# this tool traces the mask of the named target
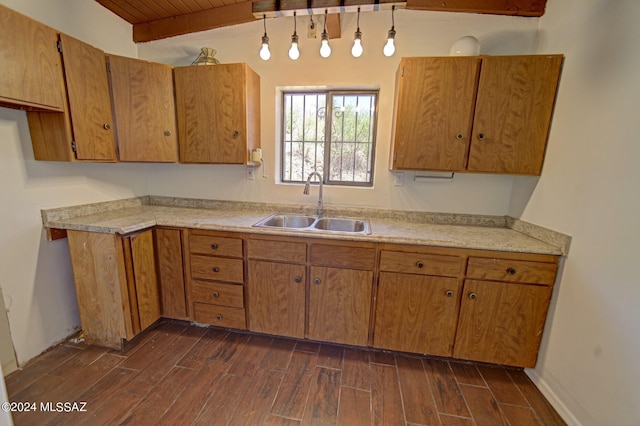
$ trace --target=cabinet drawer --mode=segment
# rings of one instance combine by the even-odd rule
[[[292,263],[304,263],[306,260],[306,243],[302,242],[268,240],[254,239],[249,239],[247,242],[248,257],[254,259],[259,259],[279,261],[284,261]]]
[[[540,262],[491,258],[482,258],[470,257],[468,261],[467,278],[527,283],[550,285],[554,284],[557,268],[557,264]]]
[[[243,286],[239,285],[207,282],[192,281],[191,289],[192,299],[194,302],[198,302],[240,308],[244,308],[243,290]]]
[[[239,257],[243,257],[242,239],[216,236],[202,235],[195,235],[192,233],[189,238],[190,253],[208,255],[220,256]]]
[[[243,260],[239,259],[233,259],[196,255],[190,255],[191,265],[191,274],[193,278],[200,279],[224,281],[238,283],[243,283]]]
[[[375,248],[371,247],[353,247],[338,245],[313,244],[311,247],[311,263],[314,265],[339,267],[363,269],[373,269],[375,266]]]
[[[462,257],[452,256],[427,254],[400,252],[384,250],[381,251],[380,266],[381,271],[399,272],[426,275],[447,276],[456,277],[462,275],[464,262]]]
[[[222,327],[226,327],[240,329],[246,329],[245,310],[241,308],[235,308],[223,306],[200,303],[194,303],[194,317],[196,322],[205,324],[209,324]]]

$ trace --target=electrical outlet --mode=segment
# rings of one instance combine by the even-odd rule
[[[404,182],[404,172],[394,172],[394,180],[393,182],[394,186],[403,186]]]
[[[255,168],[253,167],[247,167],[246,170],[246,179],[249,180],[254,180],[255,176]]]

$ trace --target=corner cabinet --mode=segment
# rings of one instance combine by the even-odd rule
[[[62,57],[66,87],[66,101],[68,105],[63,113],[34,111],[27,114],[34,152],[35,160],[113,162],[117,160],[115,145],[109,86],[104,52],[89,45],[64,34],[59,34],[59,47]]]
[[[108,54],[107,59],[108,70],[116,129],[115,135],[119,161],[128,162],[178,162],[178,152],[174,97],[173,93],[172,66]]]
[[[57,31],[14,11],[0,4],[0,69],[2,76],[0,80],[0,106],[5,106],[29,109],[39,109],[57,111],[63,111],[65,102],[61,59],[56,47],[57,39]]]
[[[148,327],[161,317],[161,304],[156,269],[153,230],[148,230],[128,236],[68,230],[67,234],[76,290],[78,305],[82,327],[88,342],[118,349],[122,348],[123,340],[129,340]]]
[[[535,55],[529,56],[433,57],[402,58],[396,77],[395,114],[393,127],[394,141],[391,147],[390,168],[394,170],[422,170],[509,174],[537,175],[541,172],[563,58],[563,55]]]
[[[260,77],[245,64],[221,64],[219,65],[178,67],[174,68],[174,77],[178,131],[178,139],[180,150],[180,163],[191,163],[247,164],[250,150],[260,147]]]

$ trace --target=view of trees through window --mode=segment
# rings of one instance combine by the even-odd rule
[[[377,91],[327,91],[325,92],[284,92],[283,98],[282,182],[304,182],[309,174],[315,170],[324,176],[324,182],[330,184],[360,186],[371,186],[373,182],[373,172],[375,145]]]

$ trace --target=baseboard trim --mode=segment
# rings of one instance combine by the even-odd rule
[[[525,369],[525,373],[533,382],[566,423],[570,426],[582,426],[583,424],[576,417],[572,411],[568,408],[563,399],[559,397],[553,386],[551,386],[535,369]]]

